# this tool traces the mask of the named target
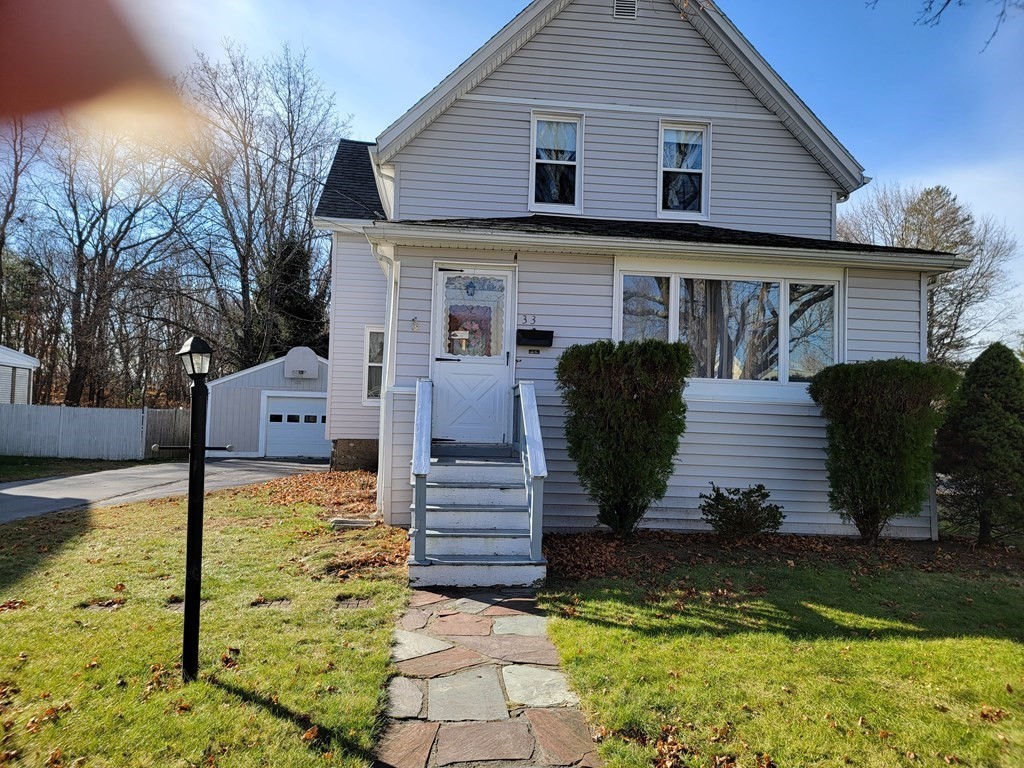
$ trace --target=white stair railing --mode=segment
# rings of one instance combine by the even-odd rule
[[[535,562],[543,562],[542,547],[544,481],[548,474],[542,437],[534,383],[530,381],[519,381],[514,388],[515,410],[514,435],[514,446],[519,452],[524,465],[529,509],[531,559]]]
[[[426,513],[427,477],[430,471],[431,457],[432,383],[429,379],[419,379],[416,384],[413,445],[413,451],[411,464],[414,481],[414,500],[410,530],[410,562],[419,565],[427,565],[426,550]]]

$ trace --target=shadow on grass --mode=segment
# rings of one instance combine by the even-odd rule
[[[851,579],[849,570],[828,566],[794,572],[769,566],[733,570],[722,568],[671,572],[641,586],[629,581],[562,582],[548,587],[556,616],[655,637],[718,636],[764,633],[799,640],[935,639],[977,637],[1024,642],[1024,613],[1018,609],[1024,598],[1024,584],[1019,581],[971,580],[971,575],[927,574],[909,570]]]
[[[88,531],[92,525],[92,515],[90,509],[81,509],[74,511],[49,513],[34,517],[25,517],[9,522],[0,523],[0,596],[10,595],[10,591],[23,579],[41,568],[71,542]],[[53,502],[68,506],[86,506],[88,502],[81,499],[58,499]],[[0,496],[0,506],[7,501]]]
[[[372,754],[354,741],[343,731],[317,722],[307,713],[302,713],[280,703],[271,698],[251,690],[211,677],[209,683],[247,704],[259,707],[276,718],[292,723],[305,734],[315,725],[317,729],[316,736],[311,741],[311,746],[321,752],[342,750],[348,755],[354,756],[369,764],[373,764],[374,758]]]

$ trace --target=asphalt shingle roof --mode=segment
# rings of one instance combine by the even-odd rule
[[[840,252],[948,255],[943,252],[909,248],[899,248],[732,229],[688,222],[618,220],[536,214],[522,217],[407,220],[396,222],[405,225],[439,228],[484,230],[544,235],[569,235],[694,243],[818,250]]]
[[[374,143],[341,139],[336,154],[317,205],[315,215],[319,217],[344,219],[377,220],[385,218],[375,180],[368,149]]]

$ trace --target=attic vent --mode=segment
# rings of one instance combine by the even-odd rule
[[[613,0],[613,18],[635,20],[637,17],[637,12],[638,0]]]

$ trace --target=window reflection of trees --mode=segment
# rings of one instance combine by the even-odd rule
[[[789,283],[789,313],[790,335],[789,346],[790,354],[789,375],[790,381],[807,381],[816,373],[834,362],[834,300],[835,286],[826,284],[809,284]]]
[[[668,340],[669,311],[670,301],[670,278],[640,275],[625,275],[623,279],[623,321],[622,338],[626,341],[650,339]]]
[[[774,282],[713,280],[690,278],[682,278],[680,300],[680,340],[689,343],[694,362],[693,377],[775,381],[779,376],[779,284]]]

